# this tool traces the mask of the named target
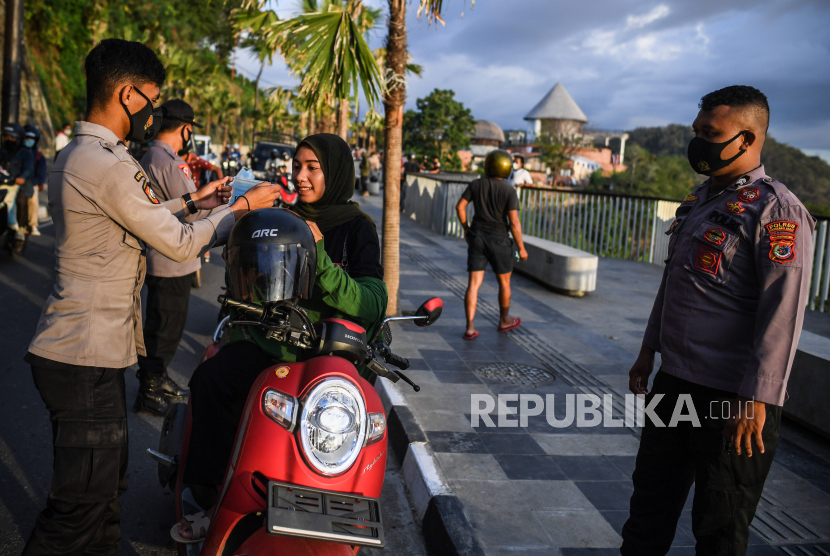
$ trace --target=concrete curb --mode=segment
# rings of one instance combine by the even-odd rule
[[[388,444],[392,453],[401,464],[404,480],[417,517],[422,523],[422,531],[429,554],[433,556],[484,556],[484,551],[463,510],[463,504],[453,493],[429,445],[425,434],[396,384],[379,377],[375,386],[382,400],[387,417]]]

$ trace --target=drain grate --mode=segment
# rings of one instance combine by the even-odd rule
[[[554,376],[550,373],[541,369],[521,364],[515,364],[497,363],[480,367],[475,371],[479,376],[491,380],[496,380],[512,384],[536,387],[542,384],[550,382],[554,380]]]

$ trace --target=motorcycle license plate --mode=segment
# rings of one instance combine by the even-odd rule
[[[385,544],[380,504],[377,499],[356,496],[270,481],[268,485],[268,509],[266,521],[266,532],[273,534],[347,543],[351,545],[383,548]]]

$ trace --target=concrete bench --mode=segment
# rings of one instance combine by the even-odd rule
[[[784,413],[789,416],[830,438],[830,406],[827,402],[827,394],[830,390],[830,339],[807,331],[803,329],[787,386],[787,391],[790,397],[783,406]]]
[[[523,236],[524,244],[529,256],[528,260],[516,263],[515,270],[520,273],[534,278],[558,292],[573,296],[580,297],[596,289],[596,281],[598,261],[598,257],[590,253],[558,243],[534,237]]]

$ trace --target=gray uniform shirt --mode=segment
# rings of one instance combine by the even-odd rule
[[[185,223],[182,201],[178,198],[162,203],[156,198],[139,164],[108,128],[86,122],[76,122],[74,140],[61,151],[49,176],[49,205],[55,226],[56,284],[45,304],[29,352],[40,357],[67,364],[121,369],[136,362],[136,354],[145,355],[141,321],[140,291],[145,277],[145,243],[150,243],[164,255],[180,262],[192,259],[211,246],[226,240],[235,221],[232,211],[227,207],[197,222]]]
[[[766,403],[782,406],[785,398],[787,381],[797,347],[807,303],[813,253],[812,236],[814,221],[800,201],[782,184],[765,175],[761,166],[717,195],[710,195],[708,181],[697,187],[678,208],[675,222],[669,231],[671,236],[665,270],[644,337],[643,345],[662,354],[662,371],[697,384],[723,390]]]
[[[150,185],[157,197],[162,201],[177,199],[188,193],[193,193],[197,190],[192,179],[191,171],[187,163],[176,154],[171,146],[161,141],[155,141],[142,158],[140,163],[146,174]],[[173,260],[163,255],[151,245],[147,246],[147,275],[162,277],[178,277],[185,276],[201,268],[200,258],[181,263]],[[209,215],[211,211],[200,211],[192,215],[186,211],[185,221],[190,222],[202,219]]]

